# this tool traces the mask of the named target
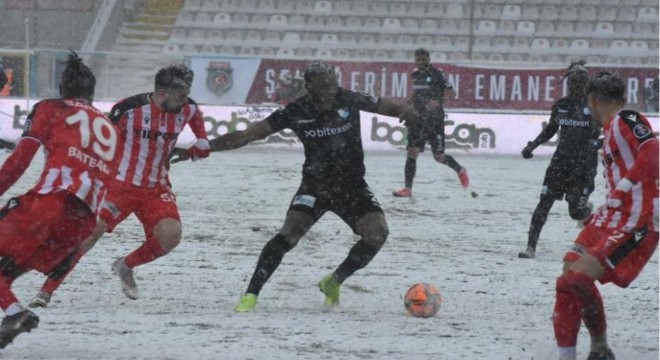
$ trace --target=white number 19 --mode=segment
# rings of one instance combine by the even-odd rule
[[[98,156],[107,161],[111,161],[114,157],[116,149],[117,136],[115,128],[105,119],[101,117],[97,117],[92,120],[92,125],[90,129],[89,118],[87,112],[81,110],[76,113],[66,118],[66,123],[70,125],[78,123],[81,136],[81,147],[88,148],[90,144],[90,130],[93,133],[93,138],[92,149]]]

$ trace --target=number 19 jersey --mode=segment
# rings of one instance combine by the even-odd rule
[[[113,123],[99,110],[92,106],[90,101],[78,99],[46,99],[35,104],[26,122],[25,130],[22,136],[36,139],[43,145],[45,153],[45,164],[38,183],[30,191],[42,194],[46,194],[58,191],[66,191],[76,196],[88,205],[96,215],[107,190],[107,186],[115,176],[117,165],[116,157],[119,132]]]

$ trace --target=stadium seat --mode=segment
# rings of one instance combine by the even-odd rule
[[[485,53],[475,52],[473,52],[472,51],[470,60],[474,62],[483,62],[487,61],[487,58]]]
[[[475,34],[491,35],[495,33],[496,31],[496,24],[494,21],[490,20],[481,20],[477,23],[477,27],[475,31]]]
[[[619,0],[602,0],[602,5],[607,6],[619,6]],[[622,0],[624,1],[626,0]]]
[[[202,12],[198,12],[195,16],[195,20],[193,21],[199,25],[208,25],[214,23],[214,19],[211,14],[212,13]]]
[[[406,4],[401,2],[393,2],[389,4],[389,6],[388,13],[394,15],[398,16],[402,16],[408,13]]]
[[[500,53],[491,53],[487,55],[487,60],[491,62],[501,62],[505,60],[505,58],[504,54]]]
[[[600,7],[598,10],[597,20],[602,22],[603,21],[615,21],[617,18],[617,12],[616,8],[612,7]]]
[[[264,37],[264,42],[272,42],[276,43],[282,40],[279,32],[275,31],[267,31]],[[298,34],[298,38],[299,40],[299,36]]]
[[[177,44],[166,44],[163,48],[163,53],[168,54],[178,54],[181,52]]]
[[[349,50],[345,49],[338,49],[334,51],[334,56],[338,59],[343,60],[347,60],[351,58],[351,54]]]
[[[307,25],[310,27],[325,27],[324,18],[320,16],[314,15],[315,16],[310,16],[307,20]]]
[[[391,15],[387,12],[389,11],[388,7],[388,3],[384,1],[373,1],[375,2],[371,2],[370,11],[370,13],[378,16],[382,16]]]
[[[334,57],[332,50],[328,49],[318,49],[315,54],[315,58],[322,59],[333,59]]]
[[[229,14],[225,13],[216,13],[213,17],[212,23],[216,26],[221,25],[227,25],[231,23],[231,17]]]
[[[572,53],[578,53],[586,55],[588,52],[590,45],[589,46],[589,41],[585,39],[575,39],[571,41],[570,45],[570,49]]]
[[[502,10],[501,19],[504,20],[518,20],[521,18],[522,12],[520,6],[514,5],[506,5]]]
[[[417,20],[418,19],[410,18],[405,18],[401,26],[407,30],[416,30],[419,28],[419,24]]]
[[[590,43],[590,48],[594,50],[594,52],[598,53],[601,52],[606,52],[609,47],[608,41],[604,39],[592,39]]]
[[[452,52],[449,56],[449,60],[453,62],[459,62],[467,60],[467,54],[463,52],[458,51],[456,52]]]
[[[236,42],[238,43],[243,41],[243,31],[239,30],[233,30],[226,33],[225,40],[232,42]]]
[[[594,32],[594,36],[597,37],[602,37],[609,38],[614,36],[614,28],[612,24],[613,23],[605,22],[601,22],[596,24],[596,28]]]
[[[259,2],[258,9],[261,9],[259,10],[264,11],[271,12],[275,10],[276,6],[275,7],[276,3],[275,0],[260,0]]]
[[[292,12],[294,9],[295,4],[293,3],[297,0],[279,0],[277,3],[277,7],[276,7],[278,11],[283,12],[288,14]]]
[[[634,33],[639,37],[651,37],[657,39],[658,37],[657,27],[652,24],[648,23],[640,22],[635,22],[633,25]]]
[[[261,57],[271,57],[275,56],[275,49],[271,47],[261,47],[257,49],[257,55]]]
[[[541,10],[539,16],[539,20],[544,21],[554,21],[558,19],[559,17],[559,10],[557,6],[551,5],[546,5],[541,8]]]
[[[637,13],[636,9],[630,6],[626,6],[619,8],[619,10],[617,16],[617,21],[624,22],[633,22],[637,21]]]
[[[552,40],[551,47],[549,48],[552,48],[560,52],[564,53],[569,47],[568,41],[567,40],[562,38],[560,38]]]
[[[329,45],[336,44],[338,43],[338,38],[337,34],[331,33],[326,33],[321,35],[321,43]]]
[[[334,1],[333,9],[333,13],[338,14],[344,15],[352,13],[351,12],[351,3],[348,1],[340,0],[342,1]]]
[[[240,56],[254,56],[256,55],[256,51],[254,47],[248,46],[243,46],[239,49],[238,54]]]
[[[594,26],[592,22],[578,22],[575,28],[575,32],[581,36],[589,37],[593,34],[594,30]]]
[[[443,3],[438,2],[431,2],[427,4],[427,12],[428,16],[439,17],[444,17],[445,12]]]
[[[346,25],[345,23],[346,28],[350,29],[354,29],[357,31],[361,31],[362,26],[362,22],[360,18],[358,17],[348,17],[346,20]]]
[[[510,50],[511,46],[510,39],[505,37],[498,37],[493,40],[491,47],[492,51],[499,52],[506,52]]]
[[[310,0],[297,0],[293,1],[293,8],[298,12],[302,14],[309,14],[313,12],[314,8],[314,3]]]
[[[204,44],[199,51],[200,54],[216,54],[216,47],[210,44]]]
[[[378,61],[383,61],[391,59],[389,53],[385,50],[381,49],[373,51],[370,55],[370,59]]]
[[[486,37],[476,37],[474,41],[473,48],[474,51],[483,52],[487,52],[491,50],[491,42],[490,38]],[[474,58],[471,60],[475,60]]]
[[[338,41],[343,44],[354,44],[357,42],[356,37],[354,33],[340,33],[338,37]]]
[[[175,24],[177,24],[183,26],[192,24],[194,21],[195,14],[194,12],[186,11],[181,11],[177,17]],[[635,13],[635,17],[636,19],[636,15]]]
[[[614,32],[620,36],[625,37],[627,37],[633,34],[633,27],[631,23],[627,22],[618,22],[620,23],[616,23],[614,28]]]
[[[385,45],[390,46],[396,43],[394,36],[395,35],[384,33],[386,34],[380,34],[378,37],[377,43],[380,45]]]
[[[343,21],[341,17],[337,16],[331,16],[327,18],[326,22],[326,26],[333,29],[340,29],[344,27]]]
[[[269,23],[269,20],[267,16],[263,14],[255,14],[254,16],[253,14],[250,20],[250,24],[260,26],[265,25]]]
[[[181,28],[173,28],[170,33],[169,39],[172,40],[185,40],[187,37],[185,30]]]
[[[430,53],[430,58],[432,62],[445,62],[447,61],[447,57],[446,53],[442,52],[438,52],[436,51]]]
[[[659,23],[658,22],[658,11],[657,4],[655,8],[649,7],[640,7],[638,11],[637,20],[639,22]]]
[[[451,37],[447,36],[436,36],[434,40],[435,46],[435,48],[437,48],[444,51],[448,51],[453,49],[453,46]]]
[[[539,8],[539,7],[535,6],[531,6],[527,5],[522,7],[522,11],[521,18],[522,19],[530,21],[534,21],[539,20],[540,13]]]
[[[422,34],[423,35],[418,35],[415,40],[415,45],[419,47],[429,47],[433,45],[432,37],[430,35]]]
[[[288,21],[289,25],[296,27],[302,27],[306,25],[306,21],[305,16],[298,14],[292,14],[294,15],[290,15]]]
[[[235,24],[240,25],[249,26],[250,24],[250,17],[248,14],[244,13],[234,13],[232,17],[231,18],[231,22]]]
[[[240,11],[252,11],[257,8],[258,8],[258,0],[237,0],[235,1],[236,5],[236,9]]]
[[[302,36],[301,41],[307,43],[315,43],[319,42],[319,37],[317,33],[309,32],[305,32]]]
[[[221,0],[202,0],[200,4],[199,8],[201,11],[208,12],[213,12],[221,10],[222,3]]]
[[[545,21],[538,23],[536,34],[538,35],[545,36],[554,35],[555,33],[555,28],[554,23]]]
[[[527,62],[536,64],[543,63],[543,55],[536,53],[530,53],[527,58],[526,60]]]
[[[512,48],[516,50],[514,51],[521,52],[527,52],[530,48],[529,40],[526,38],[518,37],[513,40]]]
[[[409,7],[407,14],[413,16],[425,16],[426,14],[426,4],[421,2],[412,2]]]
[[[556,32],[557,34],[566,35],[573,35],[575,32],[574,27],[574,23],[572,22],[564,21],[560,21],[557,26],[556,28]]]
[[[516,25],[513,21],[509,20],[502,20],[504,21],[500,21],[497,25],[497,34],[500,35],[513,35],[516,31]]]
[[[463,19],[464,17],[464,13],[462,4],[458,3],[448,3],[446,9],[445,8],[444,18],[449,19]]]
[[[296,54],[294,52],[291,48],[282,47],[278,49],[276,53],[276,57],[281,58],[295,58]],[[258,54],[262,56],[261,51],[258,51]]]
[[[426,32],[437,32],[438,28],[437,20],[433,19],[422,19],[420,24],[419,27],[420,29],[425,31]]]
[[[524,54],[516,53],[511,53],[506,57],[506,61],[516,63],[520,63],[525,61],[525,56]]]
[[[324,0],[318,0],[314,5],[313,9],[315,13],[320,13],[327,14],[332,12],[332,4],[330,1]]]
[[[301,40],[300,34],[299,33],[291,32],[287,32],[283,35],[282,40],[282,42],[289,43],[299,43]]]
[[[628,43],[624,40],[612,40],[612,41],[609,48],[612,53],[615,54],[619,55],[623,55],[628,53],[629,49]]]
[[[262,41],[262,35],[260,31],[256,30],[249,30],[245,35],[244,41],[247,43],[261,43]]]
[[[630,51],[642,56],[647,54],[649,49],[648,44],[646,41],[640,40],[633,40],[629,45],[629,47]]]
[[[217,54],[222,55],[232,56],[236,55],[236,51],[234,47],[235,46],[223,45],[219,47],[217,51]]]
[[[397,18],[385,18],[383,21],[382,27],[385,29],[392,30],[397,30],[401,28],[401,23],[399,19]]]
[[[519,21],[516,28],[516,33],[513,35],[519,36],[523,36],[528,37],[533,35],[535,31],[535,25],[533,22],[529,21]]]
[[[366,28],[370,28],[375,31],[376,29],[381,27],[381,23],[379,19],[374,17],[368,17],[364,20],[363,27]]]
[[[463,51],[467,52],[468,51],[470,46],[470,42],[469,37],[464,36],[454,37],[454,49],[459,51]]]
[[[224,39],[225,35],[225,31],[224,31],[221,29],[212,28],[207,31],[207,39],[215,40],[219,40]]]
[[[356,59],[364,60],[369,59],[370,55],[368,51],[365,49],[356,49],[353,53],[353,58]]]
[[[364,34],[360,34],[358,37],[357,43],[361,45],[370,45],[375,44],[375,39],[373,34],[363,33]]]
[[[184,3],[183,10],[194,10],[194,11],[198,10],[202,8],[202,0],[186,0]]]
[[[287,26],[288,22],[286,15],[280,14],[275,14],[270,17],[269,24],[270,25],[274,27],[283,27]]]
[[[597,10],[595,6],[587,5],[588,6],[583,6],[579,8],[578,13],[578,18],[582,21],[596,21],[598,17]]]
[[[497,20],[501,19],[502,14],[503,10],[503,6],[495,4],[488,4],[484,9],[484,18],[488,19]]]
[[[353,14],[360,15],[365,15],[370,14],[370,12],[368,4],[366,1],[356,1],[353,5],[351,10]]]
[[[578,17],[578,8],[575,6],[566,5],[561,7],[560,8],[560,9],[558,17],[561,21],[575,21],[580,20]]]
[[[551,48],[550,43],[547,38],[536,38],[534,39],[533,39],[531,44],[530,46],[532,50],[537,51],[543,51]]]

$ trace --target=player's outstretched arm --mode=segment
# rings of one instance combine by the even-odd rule
[[[411,104],[407,103],[400,105],[393,102],[382,97],[379,101],[376,113],[387,116],[396,117],[400,118],[400,122],[407,126],[413,123],[418,122],[420,118],[418,113]]]
[[[0,195],[4,194],[22,175],[29,166],[41,144],[38,140],[29,137],[25,137],[20,139],[16,148],[5,161],[0,169]]]

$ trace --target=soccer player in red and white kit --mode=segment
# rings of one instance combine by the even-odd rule
[[[209,146],[201,112],[195,102],[188,98],[194,74],[187,66],[175,65],[160,69],[156,74],[154,91],[126,98],[113,106],[110,116],[125,134],[125,143],[120,147],[118,174],[111,187],[100,215],[101,219],[92,236],[84,242],[74,259],[70,271],[84,254],[89,251],[105,232],[112,232],[115,226],[133,213],[143,225],[146,237],[142,245],[126,256],[117,259],[111,268],[119,276],[124,294],[131,299],[138,299],[138,289],[133,276],[133,268],[151,262],[168,253],[179,244],[182,234],[180,218],[168,175],[169,167],[168,156],[175,146],[178,137],[187,123],[197,138],[196,142],[188,151],[192,159],[209,157]],[[64,280],[63,276],[56,279],[48,278],[37,295],[30,303],[30,307],[46,307],[52,294]]]
[[[0,211],[0,306],[6,315],[0,326],[0,348],[4,348],[18,335],[37,327],[39,319],[35,314],[23,307],[11,290],[12,282],[27,271],[36,270],[55,278],[61,275],[72,255],[95,228],[100,205],[105,197],[108,185],[116,174],[118,154],[118,144],[121,138],[119,131],[103,113],[91,105],[96,81],[94,75],[73,51],[68,57],[61,79],[59,99],[46,99],[35,104],[27,120],[25,130],[14,151],[0,167],[0,195],[5,193],[22,175],[31,162],[40,146],[45,149],[45,164],[38,183],[24,195],[12,198]]]
[[[656,249],[658,242],[658,140],[652,131],[648,119],[635,111],[621,110],[625,104],[625,84],[619,77],[608,72],[601,72],[590,79],[586,89],[588,105],[593,117],[604,126],[604,141],[602,152],[607,193],[606,202],[591,217],[571,248],[564,257],[564,270],[556,284],[556,301],[553,314],[553,326],[561,360],[576,360],[576,343],[582,319],[591,337],[591,349],[587,360],[615,360],[614,355],[607,341],[605,312],[601,295],[594,281],[605,284],[610,282],[624,289],[637,277]]]

